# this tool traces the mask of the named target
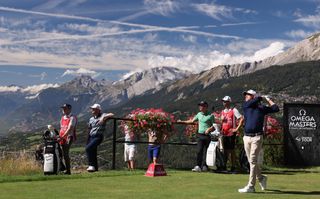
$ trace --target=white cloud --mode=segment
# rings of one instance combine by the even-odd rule
[[[71,70],[69,69],[65,71],[62,75],[62,77],[70,75],[73,76],[90,75],[88,76],[96,77],[100,75],[101,74],[97,72],[92,70],[83,68],[80,68],[76,70]]]
[[[227,6],[217,4],[213,2],[210,4],[205,3],[199,4],[193,4],[193,6],[197,11],[205,14],[206,15],[219,21],[221,21],[226,18],[226,19],[230,19],[234,18],[234,13],[239,12],[245,14],[257,14],[257,12],[253,10],[241,8],[235,8]]]
[[[209,4],[205,4],[206,3],[202,4],[194,4],[194,8],[195,7],[197,11],[201,12],[217,20],[221,21],[223,17],[224,18],[231,18],[233,17],[232,13],[232,9],[228,7],[221,5],[213,4],[215,3]]]
[[[63,75],[73,75],[86,74],[94,76],[99,74],[94,70],[119,70],[124,69],[132,71],[146,69],[157,66],[172,66],[196,72],[213,67],[220,64],[225,64],[240,63],[256,59],[262,59],[264,55],[261,52],[271,55],[279,51],[282,45],[270,45],[274,41],[266,40],[261,40],[245,39],[235,36],[214,34],[210,32],[197,31],[198,26],[189,26],[185,27],[181,26],[172,28],[139,24],[127,23],[116,21],[111,22],[95,19],[49,13],[49,17],[54,17],[65,18],[72,17],[83,20],[81,23],[61,23],[48,32],[41,24],[37,25],[32,21],[27,21],[26,27],[29,29],[17,29],[10,27],[10,23],[5,28],[4,33],[0,37],[7,38],[7,45],[0,45],[0,64],[52,67],[69,68]],[[181,46],[171,43],[167,43],[161,39],[160,31],[182,33],[178,36],[188,42]],[[204,46],[191,45],[204,37],[206,39],[212,39],[210,43]],[[217,37],[226,39],[223,45],[213,43]],[[255,22],[241,22],[243,23],[223,24],[225,26],[250,24]],[[230,8],[232,12],[250,12],[243,10],[238,10]],[[143,34],[142,37],[128,37],[135,34]],[[22,11],[24,14],[34,14],[30,11]],[[269,45],[270,47],[264,51],[259,51]],[[44,15],[45,13],[35,13],[37,14]],[[86,24],[87,21],[94,22]]]
[[[229,64],[235,64],[247,62],[259,61],[282,52],[285,46],[282,42],[275,42],[264,48],[260,49],[253,54],[249,55],[242,54],[232,55],[228,53],[223,53],[216,50],[201,54],[189,54],[185,56],[180,57],[164,56],[154,56],[149,59],[149,65],[152,67],[168,66],[175,67],[185,70],[196,72],[200,72],[207,69],[220,65]]]
[[[276,42],[272,43],[267,47],[263,49],[256,51],[253,57],[249,58],[248,57],[248,61],[252,61],[251,62],[255,61],[259,61],[264,59],[268,57],[274,56],[284,51],[285,45],[283,43],[279,42]]]
[[[297,10],[294,14],[297,18],[297,19],[293,21],[301,24],[307,27],[312,28],[313,28],[318,31],[320,28],[320,5],[317,5],[315,9],[314,14],[304,15],[301,12],[301,10]]]
[[[45,89],[50,88],[56,88],[60,86],[57,84],[39,84],[41,85],[37,85],[29,86],[20,90],[23,92],[25,92],[31,94],[36,94]]]
[[[299,8],[295,10],[293,14],[293,16],[300,18],[303,17],[302,12],[303,11]]]
[[[36,75],[29,75],[29,77],[40,78],[40,80],[43,80],[49,75],[45,72],[40,73],[42,74]]]
[[[20,90],[21,88],[17,86],[0,86],[0,92],[16,92]]]
[[[151,12],[149,13],[157,14],[165,16],[168,16],[175,12],[180,8],[180,4],[179,1],[165,0],[144,0],[144,5],[147,11]]]
[[[54,9],[66,0],[56,0],[54,1],[48,1],[40,5],[35,7],[34,9],[37,10],[49,10]]]
[[[222,28],[224,26],[238,26],[249,25],[253,25],[261,23],[262,22],[243,22],[239,23],[235,23],[221,24]]]
[[[144,70],[140,68],[137,68],[123,75],[121,79],[119,81],[125,80],[126,79],[133,75],[134,73],[141,72]],[[115,85],[117,82],[114,82]]]
[[[284,33],[291,38],[296,39],[303,39],[308,37],[314,33],[315,32],[310,32],[300,29],[298,30],[292,30]]]
[[[36,85],[25,87],[26,88],[15,86],[0,86],[0,92],[17,92],[19,91],[25,93],[31,94],[33,95],[38,93],[42,90],[49,88],[56,88],[60,86],[57,84],[39,84],[41,85]]]
[[[232,41],[226,44],[213,44],[210,46],[212,49],[216,49],[223,53],[228,53],[236,55],[238,54],[242,54],[248,56],[252,55],[256,52],[270,45],[271,43],[278,42],[285,43],[283,44],[287,47],[285,48],[291,47],[296,44],[296,41],[287,40],[271,39],[244,39],[240,40]]]
[[[300,23],[305,26],[307,27],[316,28],[314,29],[319,29],[320,27],[320,14],[316,14],[318,15],[310,15],[299,18],[293,21]]]
[[[144,41],[153,42],[151,41],[156,41],[157,38],[158,40],[159,35],[156,33],[147,33],[144,37]]]
[[[197,37],[192,35],[182,35],[181,37],[183,41],[193,43],[193,44],[197,43]]]
[[[205,32],[192,30],[188,30],[180,27],[175,27],[171,28],[167,27],[156,26],[141,24],[131,23],[118,21],[112,20],[114,21],[108,20],[103,20],[87,17],[78,16],[61,14],[41,12],[19,9],[4,7],[0,6],[0,10],[11,12],[30,14],[44,16],[57,18],[72,19],[82,20],[84,21],[102,23],[108,23],[116,25],[126,26],[130,27],[143,28],[141,29],[135,30],[123,31],[115,33],[99,34],[94,35],[90,35],[89,38],[103,37],[127,34],[132,34],[148,32],[157,32],[161,31],[170,32],[175,32],[186,33],[205,36],[208,37],[217,37],[235,39],[239,39],[240,37],[230,35],[216,34]],[[87,36],[72,35],[72,36],[57,38],[53,38],[53,40],[77,39],[84,39],[89,37]],[[39,39],[37,39],[26,41],[28,42],[33,41],[44,41]]]

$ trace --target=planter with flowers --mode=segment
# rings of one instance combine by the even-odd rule
[[[171,136],[174,131],[173,121],[174,122],[175,122],[174,117],[172,114],[166,112],[161,109],[156,109],[152,108],[148,109],[141,109],[139,108],[134,110],[129,114],[127,116],[128,119],[133,119],[131,120],[122,122],[122,127],[127,129],[130,132],[136,135],[136,136],[140,136],[142,134],[146,133],[151,130],[152,131],[156,133],[157,137],[161,140],[162,140]]]

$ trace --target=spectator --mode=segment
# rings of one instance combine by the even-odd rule
[[[162,137],[159,137],[156,132],[150,129],[149,129],[147,133],[148,135],[148,143],[149,141],[148,148],[148,157],[150,161],[151,162],[156,165],[157,163],[158,165],[159,154],[160,156],[161,143],[166,142],[164,141],[168,138],[166,136]]]
[[[71,113],[72,107],[70,104],[63,104],[61,107],[63,114],[63,115],[60,121],[60,130],[59,134],[60,140],[59,142],[61,146],[62,152],[62,156],[64,160],[65,164],[65,170],[64,174],[70,175],[71,173],[71,167],[70,163],[69,150],[71,146],[71,145],[76,139],[76,133],[77,117],[75,116]]]
[[[134,162],[136,151],[136,145],[133,143],[128,143],[126,142],[131,142],[136,141],[136,137],[133,133],[128,130],[128,126],[126,126],[124,127],[125,135],[125,139],[126,143],[124,145],[124,160],[127,164],[128,169],[130,170],[134,170],[135,168],[135,162]]]
[[[178,120],[178,122],[189,124],[191,124],[197,121],[198,121],[197,143],[197,165],[191,170],[195,172],[207,171],[209,169],[208,168],[205,161],[206,159],[207,149],[209,145],[211,140],[210,137],[210,132],[214,130],[213,123],[214,125],[214,115],[211,114],[208,110],[208,103],[204,101],[202,101],[198,104],[200,112],[199,112],[193,119],[185,121]]]
[[[242,124],[243,120],[242,116],[236,108],[231,108],[231,97],[227,96],[225,96],[222,100],[223,105],[225,109],[221,111],[221,131],[223,136],[222,141],[223,139],[223,145],[225,157],[225,164],[226,166],[229,158],[229,154],[231,157],[231,167],[230,171],[233,172],[235,171],[236,156],[235,151],[235,146],[237,137],[237,133]],[[238,125],[236,125],[238,119]]]
[[[262,190],[265,190],[267,187],[267,177],[261,174],[261,166],[258,162],[258,158],[259,154],[262,149],[263,139],[263,131],[264,117],[269,113],[274,113],[279,111],[279,107],[267,96],[258,97],[254,90],[249,90],[243,93],[246,101],[243,104],[244,119],[245,123],[244,130],[244,135],[243,139],[245,151],[250,165],[250,171],[249,182],[244,188],[237,190],[241,193],[250,193],[255,192],[256,179],[258,179],[260,185]],[[265,99],[269,106],[265,106],[260,103],[262,99]]]
[[[106,126],[106,122],[109,118],[114,116],[114,114],[112,113],[102,113],[102,110],[100,105],[99,104],[95,104],[91,106],[90,105],[92,116],[89,120],[88,127],[88,138],[86,147],[86,151],[88,160],[88,165],[89,165],[87,169],[88,172],[93,172],[98,171],[97,149],[97,148],[101,143],[103,140],[105,130]]]

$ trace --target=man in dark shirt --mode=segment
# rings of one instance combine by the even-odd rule
[[[263,127],[265,114],[274,113],[279,111],[279,107],[267,96],[258,97],[254,90],[249,90],[243,93],[246,101],[243,104],[243,109],[245,124],[244,128],[245,130],[243,139],[244,143],[244,147],[247,155],[250,166],[250,173],[248,185],[243,188],[238,190],[241,193],[250,193],[255,192],[255,187],[256,179],[258,179],[262,190],[265,190],[267,185],[267,177],[261,174],[261,169],[259,164],[257,163],[259,154],[262,149],[263,139]],[[269,106],[261,105],[263,104],[259,103],[264,99],[268,102]]]

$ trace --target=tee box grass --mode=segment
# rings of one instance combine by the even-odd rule
[[[0,187],[1,191],[0,198],[34,199],[39,198],[73,198],[77,199],[84,198],[143,198],[167,198],[187,199],[202,198],[222,198],[226,199],[243,198],[320,198],[320,179],[319,168],[309,170],[274,170],[267,172],[268,178],[268,190],[261,191],[259,185],[256,186],[256,193],[246,194],[240,194],[237,190],[245,186],[248,180],[248,174],[221,174],[209,172],[204,173],[195,173],[188,171],[167,170],[168,176],[160,177],[145,177],[143,169],[132,172],[120,170],[118,171],[100,171],[96,173],[84,173],[67,176],[60,175],[56,176],[44,176],[41,174],[26,176],[0,176]]]

